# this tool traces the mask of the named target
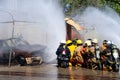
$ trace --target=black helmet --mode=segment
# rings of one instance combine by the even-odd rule
[[[90,38],[88,39],[86,39],[92,42],[92,39]]]
[[[103,40],[103,44],[107,44],[108,41],[107,40]]]

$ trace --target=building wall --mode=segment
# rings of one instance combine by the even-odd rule
[[[67,30],[66,31],[67,35],[66,36],[66,40],[71,39],[69,40],[78,39],[82,39],[82,36],[75,28],[68,24],[66,24],[66,28]]]

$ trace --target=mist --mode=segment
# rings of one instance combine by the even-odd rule
[[[82,12],[84,13],[78,12],[77,15],[76,14],[73,18],[76,20],[87,29],[87,30],[83,32],[85,36],[84,35],[85,39],[92,38],[98,38],[98,39],[101,44],[103,40],[108,40],[113,41],[113,43],[119,46],[120,49],[120,36],[119,38],[120,32],[120,16],[112,9],[108,7],[103,8],[105,9],[100,9],[93,7],[88,7]]]
[[[60,41],[63,40],[65,40],[66,36],[66,31],[64,17],[63,10],[58,0],[1,0],[0,3],[0,34],[3,36],[0,36],[0,39],[4,39],[9,38],[12,36],[13,25],[13,21],[15,22],[14,29],[14,37],[20,37],[27,41],[31,44],[38,44],[46,46],[46,48],[43,52],[42,50],[43,53],[39,53],[44,55],[44,60],[45,62],[49,62],[56,59],[56,56],[55,51],[56,51]],[[13,16],[13,20],[12,18]]]

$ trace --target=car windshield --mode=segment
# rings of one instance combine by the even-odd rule
[[[9,45],[7,44],[5,40],[0,40],[0,48],[4,47],[2,48],[9,47]]]
[[[3,43],[8,45],[5,45],[11,47],[12,45],[12,44],[11,40],[7,40],[7,41]]]
[[[10,39],[6,41],[6,42],[9,47],[14,46],[27,45],[29,45],[27,42],[17,38],[12,38],[14,39]]]
[[[17,38],[13,39],[12,40],[12,41],[15,47],[16,46],[25,45],[29,45],[28,42],[25,41],[21,39]]]

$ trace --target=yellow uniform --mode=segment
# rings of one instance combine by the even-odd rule
[[[69,48],[71,54],[70,61],[73,57],[74,51],[75,51],[76,45],[73,45],[73,44],[67,47]]]

